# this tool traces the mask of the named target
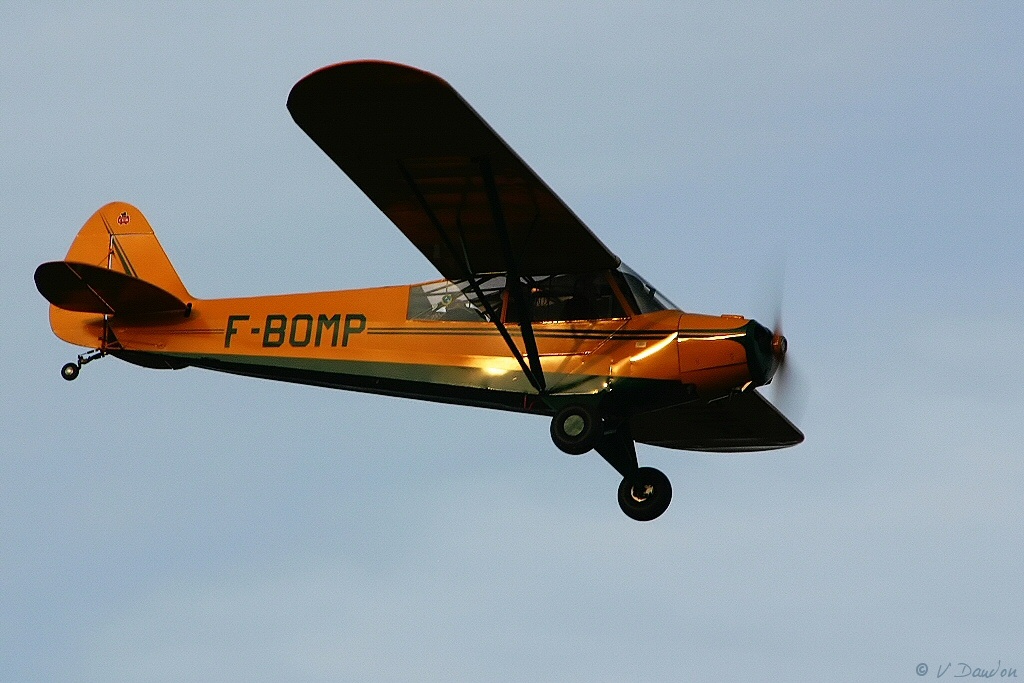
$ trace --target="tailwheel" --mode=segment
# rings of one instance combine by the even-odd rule
[[[625,514],[636,521],[650,521],[664,513],[671,501],[672,492],[669,480],[662,472],[654,468],[646,467],[640,467],[632,475],[624,478],[621,483],[618,490],[618,500],[620,507]]]
[[[95,349],[86,354],[82,354],[78,356],[78,361],[65,364],[61,370],[61,375],[65,380],[70,381],[74,380],[79,376],[82,366],[107,355],[105,349]]]
[[[77,378],[80,372],[80,366],[76,363],[66,363],[61,370],[61,375],[66,381],[71,381]]]
[[[551,437],[557,448],[570,455],[581,455],[591,450],[596,444],[601,435],[600,418],[591,410],[581,405],[570,405],[559,410],[553,418],[550,427]]]

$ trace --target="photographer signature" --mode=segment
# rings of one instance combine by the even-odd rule
[[[994,667],[972,667],[969,663],[959,662],[955,666],[950,662],[938,665],[935,671],[936,678],[941,678],[948,673],[954,678],[1018,678],[1017,668],[1003,666],[1000,659]],[[916,671],[919,676],[926,676],[930,669],[926,663],[921,663],[916,667]]]

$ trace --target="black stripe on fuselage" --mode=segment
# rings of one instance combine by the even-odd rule
[[[602,330],[552,330],[548,331],[535,327],[534,331],[536,338],[594,340],[629,341],[658,340],[677,333],[680,338],[700,339],[706,337],[716,337],[727,334],[742,334],[742,327],[739,332],[736,328],[716,330]],[[420,336],[497,336],[498,332],[492,327],[481,328],[477,327],[451,327],[438,325],[427,327],[369,327],[366,333],[370,335]]]

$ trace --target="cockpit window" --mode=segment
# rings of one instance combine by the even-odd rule
[[[615,273],[621,277],[620,283],[624,281],[623,293],[631,299],[630,303],[637,312],[641,314],[664,310],[679,310],[677,306],[665,297],[644,279],[623,263]]]
[[[653,288],[647,281],[623,264],[618,270],[579,274],[564,274],[524,277],[523,283],[530,295],[532,307],[530,319],[534,322],[576,321],[623,318],[628,316],[623,304],[640,314],[663,310],[676,310],[676,306]],[[468,322],[491,322],[486,305],[479,299],[468,280],[442,280],[409,287],[408,320]],[[504,318],[507,322],[519,323],[514,297],[506,296],[506,278],[504,274],[497,274],[479,281],[479,288],[494,314],[501,319],[503,304],[509,306]],[[626,299],[623,303],[617,291]]]
[[[536,322],[571,321],[623,318],[626,314],[610,283],[607,272],[583,274],[560,274],[525,278],[532,300],[531,321]],[[514,302],[510,296],[509,310],[505,318],[510,322],[519,322]]]

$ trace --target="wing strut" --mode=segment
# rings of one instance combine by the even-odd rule
[[[478,160],[504,257],[508,269],[506,284],[519,312],[521,331],[531,369],[539,385],[538,390],[543,393],[546,387],[535,338],[532,326],[531,301],[524,287],[514,255],[492,169],[489,160],[484,156]]]
[[[546,388],[531,323],[520,324],[530,359],[529,367],[496,310],[480,289],[480,281],[473,274],[464,250],[461,258],[455,246],[403,163],[398,163],[401,174],[413,192],[418,202],[449,252],[462,271],[474,294],[483,305],[489,318],[493,322],[530,383],[540,393],[544,393]],[[513,281],[511,268],[506,277],[506,283],[512,290],[520,293],[516,298],[517,306],[524,310],[529,310],[519,304],[522,282],[517,276]],[[487,164],[488,189],[494,190],[493,177]],[[509,241],[502,216],[501,231],[504,243]],[[497,206],[496,216],[501,216],[500,205],[496,204],[497,196],[495,191],[491,207]],[[529,312],[525,320],[529,320]]]

